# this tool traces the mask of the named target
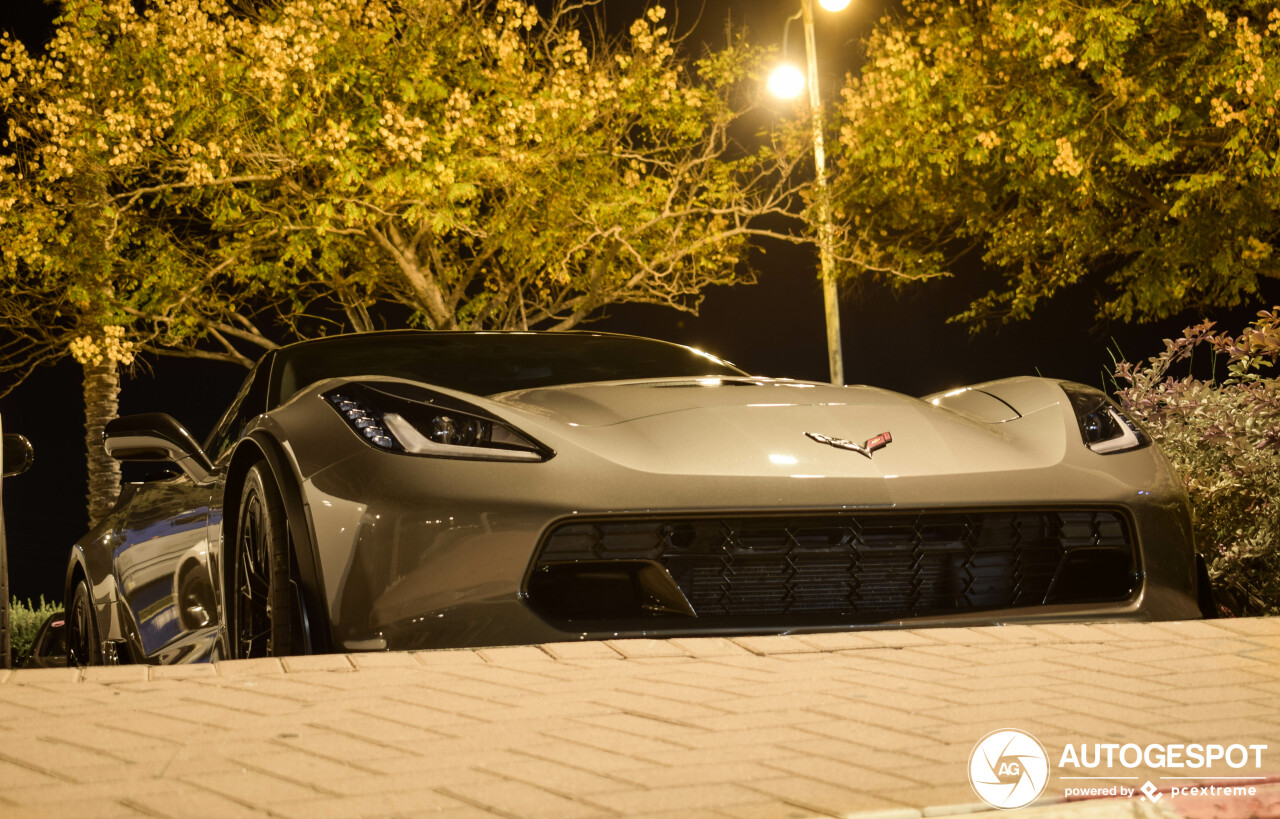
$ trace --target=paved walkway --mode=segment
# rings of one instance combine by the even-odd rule
[[[0,671],[0,816],[328,817],[655,817],[765,819],[860,816],[897,819],[984,810],[967,781],[968,758],[978,740],[994,729],[1022,728],[1045,744],[1053,770],[1042,805],[1021,811],[1024,819],[1091,819],[1148,816],[1280,816],[1280,618],[1161,624],[1114,624],[863,632],[815,636],[616,641],[477,650],[321,656],[194,666]],[[1260,765],[1198,769],[1147,766],[1068,770],[1059,764],[1064,748],[1096,743],[1263,745]],[[1165,792],[1154,803],[1142,797],[1063,803],[1066,787],[1140,786],[1148,781]],[[1256,787],[1255,796],[1230,800],[1172,795],[1171,788],[1191,786],[1187,778]],[[1064,780],[1066,774],[1132,777],[1124,780]]]

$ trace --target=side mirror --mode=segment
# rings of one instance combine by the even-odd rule
[[[3,464],[3,477],[10,477],[24,473],[34,464],[34,450],[27,438],[19,434],[11,433],[5,433],[2,438],[3,448],[0,454]]]
[[[195,482],[202,482],[207,479],[213,467],[208,458],[187,430],[171,416],[160,412],[119,417],[107,423],[104,430],[104,446],[109,456],[122,461],[171,461]]]

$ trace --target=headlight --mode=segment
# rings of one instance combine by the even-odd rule
[[[1110,400],[1099,390],[1075,383],[1063,382],[1061,386],[1071,403],[1085,445],[1095,453],[1108,454],[1127,451],[1150,445],[1150,438]]]
[[[357,434],[374,447],[388,451],[414,455],[480,460],[523,461],[544,461],[553,456],[553,452],[482,409],[446,395],[412,385],[387,382],[348,384],[323,394],[324,398]]]

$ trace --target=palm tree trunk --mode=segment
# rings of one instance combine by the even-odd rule
[[[103,443],[103,430],[106,423],[117,416],[120,379],[118,363],[105,358],[101,363],[84,363],[83,394],[84,398],[88,481],[87,503],[91,527],[100,522],[115,504],[120,492],[121,471],[119,462],[107,455]]]

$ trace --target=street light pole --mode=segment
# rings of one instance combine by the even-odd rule
[[[823,293],[830,381],[838,386],[844,383],[843,361],[838,296],[835,274],[834,241],[835,232],[825,162],[824,123],[816,51],[813,0],[800,0],[801,10],[787,19],[783,34],[783,60],[769,76],[769,92],[786,99],[791,99],[799,95],[806,83],[805,75],[786,59],[789,25],[798,18],[803,18],[813,145],[814,154],[820,269]],[[819,0],[827,11],[840,11],[848,5],[849,0]]]
[[[844,385],[844,376],[838,293],[835,275],[834,242],[834,229],[825,163],[824,122],[820,93],[812,0],[800,0],[804,27],[811,113],[819,227],[819,254],[826,326],[830,381],[837,385]]]

